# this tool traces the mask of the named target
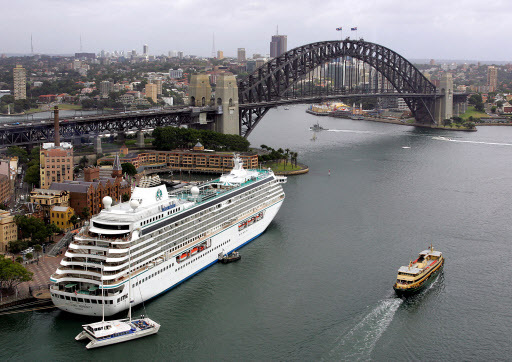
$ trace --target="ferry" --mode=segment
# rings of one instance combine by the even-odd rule
[[[405,296],[416,293],[432,282],[442,269],[444,265],[444,259],[442,253],[439,251],[434,250],[432,244],[429,249],[422,251],[419,256],[415,261],[411,261],[408,266],[403,266],[399,268],[396,282],[393,287],[397,295],[401,296]]]
[[[80,315],[101,316],[103,306],[107,317],[129,309],[130,298],[136,306],[169,290],[218,261],[218,254],[222,251],[229,254],[261,235],[275,217],[286,197],[281,184],[286,183],[286,177],[276,175],[270,170],[249,170],[243,168],[243,163],[239,155],[235,155],[231,172],[216,179],[184,190],[168,193],[165,185],[161,185],[158,176],[144,177],[134,189],[129,201],[113,205],[112,199],[107,196],[103,198],[104,209],[76,234],[59,266],[50,278],[50,290],[53,303],[62,310]],[[129,285],[138,291],[128,298]]]

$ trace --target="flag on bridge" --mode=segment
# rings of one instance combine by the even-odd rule
[[[336,27],[336,31],[341,31],[342,29],[342,27],[338,27],[337,29]]]
[[[352,26],[351,31],[357,31],[357,27],[353,27]]]

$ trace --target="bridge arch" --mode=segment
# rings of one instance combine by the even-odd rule
[[[411,63],[401,55],[384,46],[362,40],[347,40],[315,42],[293,49],[270,61],[238,81],[240,116],[240,127],[242,135],[247,137],[268,110],[280,104],[297,103],[310,103],[347,96],[365,96],[392,95],[403,97],[418,123],[429,124],[435,123],[434,115],[435,111],[436,87]],[[305,92],[303,87],[299,92],[295,92],[295,86],[301,83],[317,69],[332,62],[341,63],[343,67],[343,79],[334,82],[334,86],[324,88],[310,85],[309,92]],[[346,73],[347,60],[353,65],[355,61],[363,64],[363,79],[369,69],[369,78],[361,80],[360,70]],[[322,69],[319,73],[320,82],[322,78]],[[347,83],[345,77],[351,78]]]

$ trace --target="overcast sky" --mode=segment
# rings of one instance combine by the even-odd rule
[[[510,1],[454,0],[332,0],[221,0],[211,1],[189,0],[2,0],[0,16],[0,53],[30,53],[30,35],[33,34],[34,52],[50,54],[78,52],[82,36],[83,51],[92,52],[136,49],[141,54],[143,44],[148,44],[150,55],[166,54],[170,50],[180,50],[187,54],[210,56],[212,52],[212,37],[215,32],[215,48],[228,56],[234,56],[238,47],[245,47],[248,57],[254,53],[269,54],[269,40],[279,24],[279,33],[288,35],[288,49],[316,41],[339,39],[341,34],[334,29],[343,27],[342,35],[356,37],[356,32],[350,32],[350,27],[358,27],[357,36],[388,47],[409,59],[433,58],[438,59],[458,59],[512,61],[512,48],[508,44],[512,7]]]

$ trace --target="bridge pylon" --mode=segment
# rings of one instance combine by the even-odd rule
[[[219,109],[214,127],[215,131],[225,134],[233,134],[240,135],[239,101],[238,94],[238,88],[237,81],[234,75],[230,74],[221,74],[217,76],[217,80],[215,94],[215,104]]]
[[[444,97],[441,97],[436,100],[435,113],[435,118],[438,125],[442,125],[444,119],[451,119],[453,116],[453,105],[454,101],[453,88],[453,79],[451,73],[445,73],[442,77],[440,81],[440,85],[439,90],[440,94],[444,95]]]
[[[100,136],[99,133],[95,139],[94,144],[96,154],[102,153],[102,141]]]
[[[210,105],[211,97],[211,87],[209,77],[209,75],[205,74],[192,74],[191,77],[189,89],[189,104],[194,107],[202,107]]]

